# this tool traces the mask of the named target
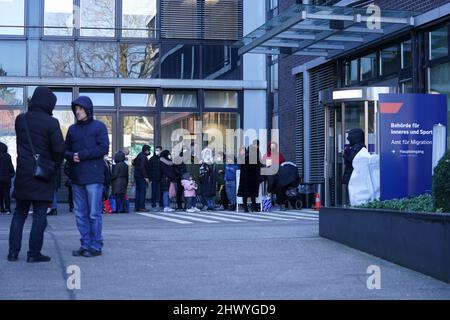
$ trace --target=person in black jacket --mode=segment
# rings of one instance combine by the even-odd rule
[[[240,174],[240,179],[238,191],[238,196],[243,198],[243,204],[245,212],[249,212],[248,206],[247,202],[249,197],[251,198],[251,211],[258,211],[258,207],[256,203],[256,197],[258,197],[259,192],[259,188],[261,180],[261,169],[262,165],[260,161],[260,156],[259,147],[258,143],[255,143],[247,149],[241,149],[240,154],[239,164],[241,165]]]
[[[344,163],[345,166],[342,183],[345,185],[348,185],[353,169],[352,163],[354,158],[357,154],[365,145],[365,137],[363,129],[356,128],[349,131],[347,139],[351,145],[348,147],[346,147],[343,153]]]
[[[157,146],[154,151],[154,155],[149,159],[147,172],[152,184],[151,189],[152,196],[151,197],[151,203],[152,209],[156,209],[156,204],[158,201],[159,206],[162,206],[161,182],[161,170],[160,157],[162,150],[162,146]]]
[[[176,175],[175,171],[174,166],[170,152],[168,150],[164,150],[161,154],[160,160],[161,164],[161,189],[163,200],[164,212],[171,212],[176,211],[170,207],[169,189],[171,183],[176,183]]]
[[[105,200],[109,199],[110,195],[111,181],[111,177],[112,167],[110,162],[108,159],[108,155],[105,155],[104,158],[104,172],[105,180],[103,186],[103,200]]]
[[[276,194],[276,203],[283,209],[284,205],[287,210],[289,207],[289,201],[288,197],[286,193],[289,188],[296,188],[300,182],[300,177],[298,171],[298,167],[294,163],[284,161],[280,166],[278,172],[274,175],[268,176],[268,192],[271,193]]]
[[[208,211],[213,211],[215,208],[216,184],[216,170],[212,153],[212,149],[206,148],[202,152],[202,163],[199,170],[201,190],[205,201],[206,201],[206,206]]]
[[[148,157],[152,148],[148,145],[143,145],[142,150],[133,161],[134,170],[135,188],[135,212],[146,212],[145,204],[146,196],[147,186],[149,182],[148,171]]]
[[[6,144],[0,142],[0,213],[10,214],[11,211],[10,206],[10,195],[11,181],[15,174],[15,171],[12,162],[11,157],[8,153],[8,149]]]
[[[177,206],[177,210],[184,210],[183,205],[183,187],[181,183],[182,176],[187,172],[186,164],[184,163],[183,156],[184,152],[187,152],[187,149],[181,151],[176,159],[174,159],[174,168],[176,175],[177,194],[176,197]]]
[[[125,204],[125,196],[127,192],[128,180],[128,166],[125,162],[125,154],[120,151],[115,154],[114,160],[116,164],[113,166],[111,178],[112,184],[112,194],[115,198],[116,202],[116,213],[126,213]]]
[[[23,230],[24,224],[32,204],[33,208],[33,223],[31,229],[27,262],[47,262],[51,259],[41,253],[44,235],[47,224],[47,218],[46,213],[48,205],[52,200],[55,180],[47,181],[34,177],[34,165],[35,161],[25,129],[27,124],[31,140],[35,150],[43,158],[55,162],[55,169],[61,165],[65,149],[64,141],[58,120],[51,116],[57,99],[51,90],[45,87],[37,87],[34,92],[29,104],[28,112],[21,114],[16,118],[15,125],[17,144],[17,170],[15,179],[13,196],[16,200],[16,207],[11,224],[9,239],[9,248],[8,261],[16,261],[21,248]]]

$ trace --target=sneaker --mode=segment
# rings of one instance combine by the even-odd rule
[[[199,208],[195,207],[191,208],[196,212],[201,212],[201,210]]]
[[[77,250],[72,251],[72,255],[75,257],[83,256],[84,252],[88,250],[81,248],[80,248]]]
[[[10,211],[6,211],[6,215],[11,215],[11,212]]]
[[[27,261],[29,263],[49,262],[51,259],[50,257],[40,254],[36,256],[28,256]]]
[[[198,212],[193,208],[189,208],[191,209],[187,209],[186,212],[191,213],[193,213]]]
[[[96,257],[102,255],[102,252],[94,249],[89,249],[91,250],[85,250],[82,255],[84,257]]]
[[[13,262],[17,261],[18,259],[18,254],[8,254],[7,259],[8,261]]]
[[[47,212],[47,216],[56,216],[57,214],[57,209],[51,209],[51,210]]]
[[[165,207],[167,208],[164,208],[164,212],[173,212],[176,210],[169,207]]]

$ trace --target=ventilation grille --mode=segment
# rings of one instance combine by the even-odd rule
[[[295,93],[295,152],[296,164],[299,169],[299,173],[302,178],[304,177],[304,100],[303,73],[296,74]]]

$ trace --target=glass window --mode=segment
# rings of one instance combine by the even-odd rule
[[[2,41],[0,44],[0,76],[26,76],[26,42],[20,41]]]
[[[138,44],[120,43],[120,60],[119,75],[123,78],[157,78],[159,75],[159,46],[150,44],[144,45]]]
[[[81,96],[87,96],[92,100],[94,107],[99,106],[114,106],[114,92],[113,90],[93,89],[80,89],[79,94]]]
[[[161,51],[161,77],[167,79],[200,79],[200,65],[199,46],[178,44],[179,45],[163,45]]]
[[[431,60],[449,55],[449,43],[448,36],[449,38],[448,31],[448,25],[438,29],[430,32],[429,35],[430,56],[430,60]]]
[[[203,53],[202,59],[203,79],[227,79],[234,80],[240,78],[239,65],[238,67],[239,57],[237,52],[237,48],[232,48],[231,46],[211,45],[205,45],[202,47]]]
[[[109,159],[112,159],[113,136],[112,134],[113,132],[113,116],[109,115],[104,115],[94,114],[94,119],[100,121],[104,123],[107,129],[109,141],[109,151],[108,155]]]
[[[412,42],[411,40],[407,40],[409,41],[402,42],[401,46],[402,50],[402,63],[401,61],[402,68],[407,68],[412,66]]]
[[[73,102],[72,89],[60,88],[50,88],[56,96],[57,98],[56,106],[71,106],[72,100]]]
[[[75,118],[74,113],[70,110],[54,110],[53,113],[53,117],[57,119],[58,119],[64,139],[65,139],[69,128],[75,122]]]
[[[121,97],[121,106],[126,107],[156,107],[156,91],[140,90],[122,90]]]
[[[73,36],[73,0],[45,0],[44,7],[44,26],[49,28],[44,28],[44,35],[53,36]]]
[[[104,42],[78,42],[77,61],[77,75],[80,77],[107,77],[111,78],[116,77],[117,61],[117,50],[116,43]]]
[[[432,93],[447,94],[447,100],[448,116],[447,120],[450,124],[450,62],[434,66],[430,70],[430,86],[429,90],[431,94]],[[450,150],[450,130],[447,130],[447,146]]]
[[[238,108],[238,91],[205,91],[204,96],[205,94],[205,108]]]
[[[163,96],[163,107],[171,107],[192,108],[197,108],[197,92],[195,91],[168,90],[167,90],[165,90]]]
[[[393,46],[393,47],[386,48],[381,50],[380,57],[380,61],[381,75],[392,74],[390,73],[398,72],[399,66],[399,60],[400,56],[399,54],[399,50],[397,46]]]
[[[161,114],[161,146],[165,149],[172,151],[177,144],[182,143],[190,147],[191,142],[195,141],[196,137],[194,133],[194,129],[195,121],[199,121],[199,118],[197,114],[189,113],[185,112],[171,113],[166,112]],[[184,133],[183,130],[178,129],[184,129]]]
[[[271,92],[274,92],[279,90],[279,75],[278,73],[279,67],[278,63],[276,63],[271,65]]]
[[[344,65],[345,69],[345,85],[349,85],[358,81],[359,80],[358,73],[358,59],[355,59],[351,61],[346,61]]]
[[[41,76],[66,77],[73,77],[75,74],[75,65],[74,46],[74,42],[70,41],[66,42],[56,42],[42,41],[41,58]]]
[[[0,106],[23,106],[24,104],[23,98],[24,96],[24,89],[20,87],[12,87],[0,86]]]
[[[157,0],[122,0],[122,37],[156,37],[157,6]]]
[[[8,152],[11,156],[14,167],[16,167],[17,151],[16,139],[15,126],[15,120],[17,116],[22,112],[18,109],[13,110],[0,110],[0,141],[6,144],[8,148]],[[1,87],[0,90],[1,93]]]
[[[413,93],[413,84],[412,80],[408,80],[401,83],[401,87],[402,93]]]
[[[203,121],[202,126],[203,132],[204,148],[209,144],[212,149],[221,150],[228,145],[229,146],[234,146],[234,150],[222,150],[228,153],[232,153],[236,154],[237,149],[237,143],[238,141],[236,135],[233,135],[233,141],[227,141],[227,129],[235,130],[240,128],[240,115],[237,113],[205,112],[207,113],[203,113]]]
[[[115,0],[81,0],[80,5],[80,35],[90,37],[115,37]]]
[[[24,35],[24,28],[16,26],[24,26],[25,21],[25,17],[24,0],[2,0],[0,3],[0,25],[4,26],[0,28],[0,35]]]
[[[154,117],[138,116],[123,116],[123,147],[129,149],[131,158],[135,158],[142,150],[143,145],[147,144],[151,146],[152,150],[154,150],[154,141],[155,137],[154,122]]]
[[[360,59],[361,63],[361,80],[366,80],[377,76],[377,64],[376,53],[372,53]]]

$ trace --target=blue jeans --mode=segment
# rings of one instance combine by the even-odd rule
[[[165,208],[170,207],[169,191],[164,191],[162,195],[163,203],[163,207]]]
[[[186,197],[185,199],[186,209],[190,209],[194,207],[195,205],[195,197]]]
[[[145,178],[139,177],[135,177],[136,190],[135,195],[135,211],[137,211],[141,209],[145,209],[145,203],[147,184]]]
[[[77,227],[81,236],[81,248],[86,250],[91,249],[101,251],[103,246],[102,229],[102,211],[103,207],[102,200],[103,184],[75,185],[74,183],[73,188],[74,212],[76,216]]]
[[[55,190],[53,194],[52,205],[51,204],[51,209],[57,209],[57,190]]]
[[[48,202],[21,200],[17,199],[15,211],[11,222],[9,238],[9,254],[20,254],[24,224],[28,215],[31,205],[33,205],[33,220],[29,240],[29,247],[28,256],[36,256],[40,254],[43,245],[44,233],[47,226],[47,217],[46,213],[48,206]]]
[[[234,181],[226,181],[225,186],[225,190],[229,201],[229,205],[233,205],[232,206],[236,205],[236,182]]]
[[[208,209],[214,209],[215,205],[215,197],[205,197],[206,203]]]
[[[125,194],[117,194],[115,195],[116,207],[116,212],[122,212],[126,211],[125,204]]]
[[[156,202],[158,202],[161,207],[161,192],[160,188],[161,182],[159,181],[152,181],[152,196],[151,203],[152,207],[156,207]]]

